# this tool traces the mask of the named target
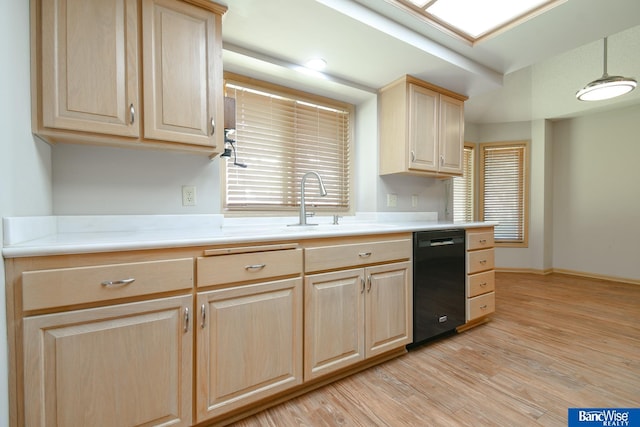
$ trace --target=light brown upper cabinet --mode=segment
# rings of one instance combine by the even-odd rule
[[[32,62],[34,66],[32,80],[32,131],[50,142],[71,142],[172,149],[215,155],[223,145],[223,114],[221,36],[221,17],[227,8],[208,1],[191,0],[32,0]]]
[[[466,97],[409,76],[406,76],[379,90],[379,117],[380,153],[379,171],[380,175],[395,174],[409,174],[429,176],[461,176],[464,141],[464,102]]]

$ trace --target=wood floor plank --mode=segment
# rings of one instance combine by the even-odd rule
[[[545,276],[514,273],[496,273],[496,312],[491,321],[463,333],[427,344],[403,356],[313,391],[235,423],[236,427],[361,426],[543,426],[547,427],[566,426],[568,407],[640,407],[640,286],[557,274]]]

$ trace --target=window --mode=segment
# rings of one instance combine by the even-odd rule
[[[223,209],[228,212],[239,211],[293,211],[299,209],[300,197],[300,181],[305,172],[317,171],[322,178],[328,194],[321,198],[314,176],[307,180],[305,196],[306,203],[318,211],[345,212],[350,210],[351,188],[352,118],[354,106],[228,73],[225,82],[226,95],[236,99],[236,146],[238,162],[246,164],[246,168],[234,166],[233,162],[223,162]]]
[[[475,173],[474,162],[474,146],[470,144],[465,144],[463,155],[463,176],[453,178],[453,217],[454,221],[459,221],[470,222],[474,220],[474,177]]]
[[[442,30],[456,35],[463,39],[473,43],[508,29],[567,1],[565,0],[419,0],[387,0]]]
[[[484,143],[480,144],[480,219],[486,221],[498,221],[499,225],[495,227],[495,242],[502,246],[527,246],[528,230],[528,142],[508,142],[506,143]]]

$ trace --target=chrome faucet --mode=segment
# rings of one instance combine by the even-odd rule
[[[311,171],[304,174],[301,180],[300,210],[299,215],[299,224],[289,224],[292,225],[304,226],[309,225],[318,225],[316,224],[307,224],[306,218],[307,218],[305,203],[305,186],[306,178],[310,175],[314,175],[318,178],[320,195],[324,197],[324,196],[328,195],[322,179],[318,173],[314,171]]]

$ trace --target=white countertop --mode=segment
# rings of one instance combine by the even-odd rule
[[[308,223],[320,223],[313,226],[289,226],[297,222],[297,217],[259,218],[225,218],[221,215],[147,215],[12,217],[3,218],[4,243],[2,253],[5,258],[151,249],[273,241],[373,234],[382,234],[456,228],[472,228],[497,225],[484,222],[458,223],[439,221],[434,213],[362,213],[353,217],[341,218],[339,225],[333,225],[331,217],[309,218]]]

